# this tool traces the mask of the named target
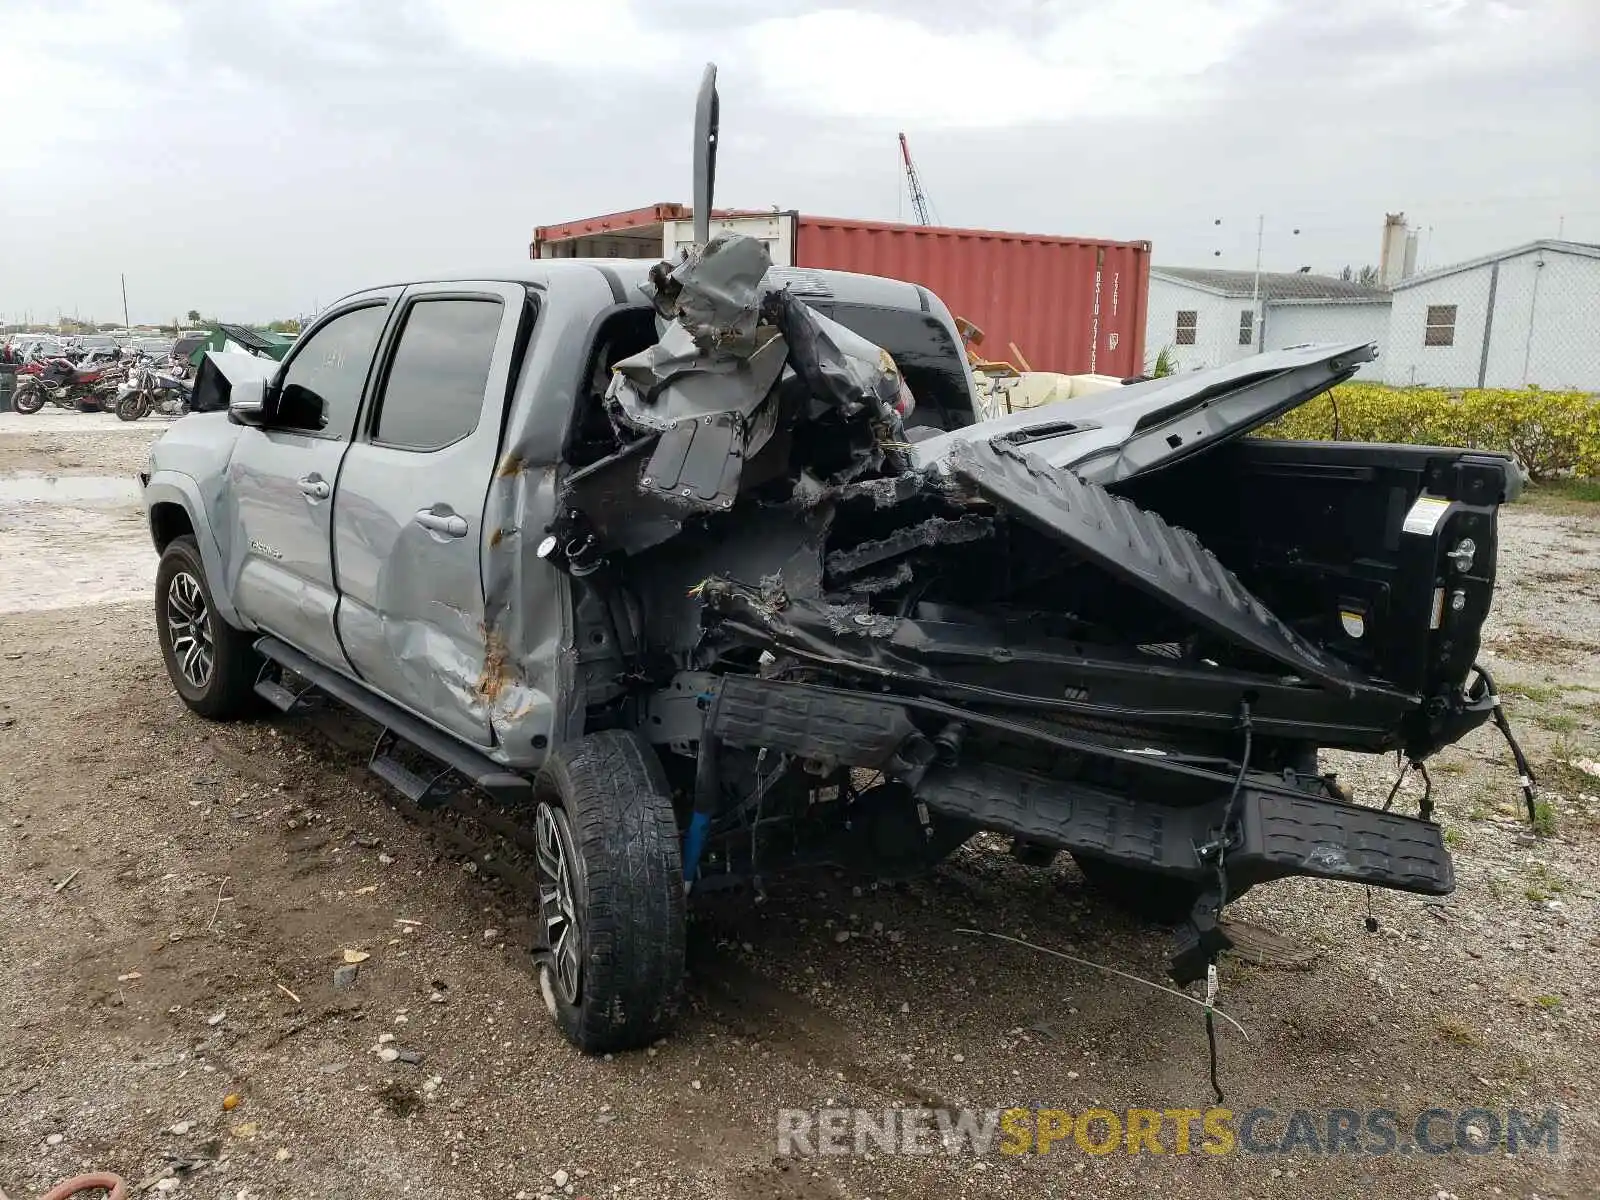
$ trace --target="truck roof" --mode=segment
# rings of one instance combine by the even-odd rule
[[[795,294],[812,303],[838,302],[926,312],[949,318],[949,313],[941,301],[924,287],[904,281],[844,271],[774,266],[767,277],[787,284]],[[646,302],[637,289],[657,259],[553,258],[515,261],[487,268],[448,274],[434,273],[427,277],[387,281],[374,287],[446,282],[457,280],[488,280],[540,284],[558,276],[596,270],[609,275],[621,284],[629,301]]]
[[[773,266],[765,278],[787,285],[799,299],[891,353],[920,405],[925,399],[941,410],[961,412],[960,424],[973,419],[978,412],[973,380],[959,331],[946,305],[928,289],[905,281],[842,271]],[[639,287],[658,260],[586,258],[524,260],[453,274],[440,274],[376,284],[362,292],[420,284],[489,281],[550,287],[554,294],[593,292],[593,283],[605,278],[613,303],[649,304]]]

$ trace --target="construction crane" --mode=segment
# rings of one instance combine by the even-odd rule
[[[921,184],[919,176],[910,152],[907,137],[903,131],[898,136],[911,203],[918,223],[925,226],[933,224],[929,202]]]

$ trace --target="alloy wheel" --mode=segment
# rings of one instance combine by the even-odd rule
[[[197,580],[189,572],[179,572],[172,577],[167,590],[166,618],[173,655],[185,679],[194,687],[203,689],[210,680],[214,665],[214,647],[210,626],[209,613],[204,594]]]
[[[536,814],[536,859],[546,955],[539,975],[547,1004],[554,1010],[556,998],[566,1005],[578,1005],[581,992],[581,932],[574,897],[569,829],[565,812],[549,802],[540,802]]]

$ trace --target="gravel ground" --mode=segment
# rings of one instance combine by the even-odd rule
[[[832,875],[780,888],[763,907],[728,901],[701,906],[691,931],[691,1007],[679,1033],[650,1052],[586,1060],[556,1035],[514,942],[527,923],[521,907],[395,813],[363,766],[369,729],[337,715],[217,727],[194,718],[173,696],[160,666],[148,601],[106,603],[105,578],[137,595],[153,564],[136,511],[115,497],[26,499],[45,477],[128,478],[159,426],[123,427],[64,414],[48,428],[1,426],[0,548],[11,602],[0,611],[0,1186],[20,1200],[83,1168],[112,1168],[160,1193],[224,1198],[613,1196],[885,1200],[927,1196],[1592,1197],[1600,1193],[1593,958],[1600,943],[1600,781],[1571,763],[1600,759],[1600,515],[1554,516],[1520,506],[1503,517],[1500,591],[1487,638],[1501,690],[1545,787],[1550,826],[1535,837],[1520,817],[1516,778],[1497,737],[1481,730],[1431,764],[1439,813],[1457,853],[1458,891],[1443,903],[1379,892],[1370,934],[1362,890],[1300,879],[1256,890],[1233,911],[1307,952],[1303,970],[1224,962],[1222,1005],[1249,1030],[1249,1043],[1222,1025],[1220,1072],[1229,1107],[1446,1109],[1561,1106],[1561,1154],[1346,1157],[1090,1155],[777,1158],[776,1110],[824,1104],[1204,1108],[1210,1104],[1203,1025],[1194,1007],[1083,966],[955,932],[968,925],[1024,938],[1159,981],[1169,937],[1098,904],[1068,860],[1045,871],[1020,867],[986,836],[928,878],[896,889]],[[1327,765],[1374,803],[1393,781],[1393,762],[1330,754]],[[81,552],[89,584],[51,583],[46,604],[25,600],[52,565]],[[348,991],[332,985],[348,951],[367,955]],[[419,1053],[421,1062],[385,1061],[385,1048]],[[121,577],[139,554],[147,574]]]

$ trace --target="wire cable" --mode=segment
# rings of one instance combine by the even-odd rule
[[[1033,950],[1067,960],[1159,991],[1191,1004],[1205,1008],[1205,1002],[1176,989],[1162,985],[1127,972],[1060,951],[1041,946],[1021,938],[979,929],[962,927],[955,929],[956,933],[988,937],[1026,947]],[[1236,1028],[1248,1043],[1249,1039],[1247,1031],[1238,1021],[1219,1008],[1214,1012]]]

